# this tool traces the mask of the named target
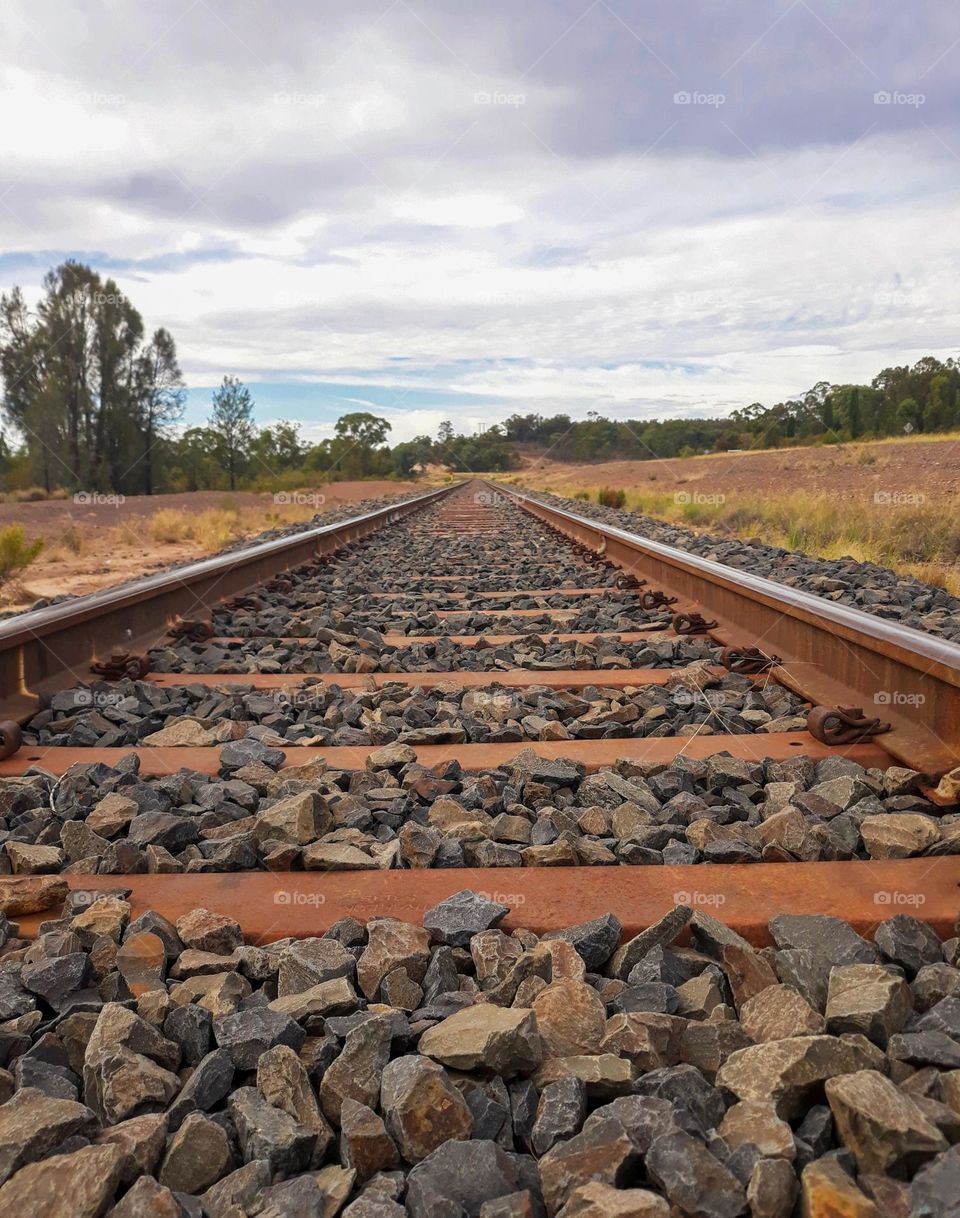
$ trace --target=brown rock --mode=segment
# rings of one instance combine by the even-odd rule
[[[57,847],[45,845],[8,841],[4,848],[9,859],[13,874],[19,876],[32,876],[60,872],[65,862],[65,852]],[[29,911],[22,909],[11,912],[25,913]]]
[[[860,832],[870,858],[889,859],[912,857],[919,854],[940,839],[941,831],[938,822],[932,817],[911,813],[884,813],[880,815],[865,818],[860,825]]]
[[[138,806],[135,801],[117,793],[109,793],[93,807],[84,822],[88,828],[99,835],[109,839],[115,837],[123,831],[139,811]]]
[[[391,1040],[391,1027],[388,1016],[376,1016],[366,1020],[347,1035],[344,1046],[340,1054],[324,1073],[320,1084],[319,1095],[321,1107],[326,1118],[335,1125],[340,1124],[343,1099],[351,1098],[372,1108],[376,1107],[380,1091],[381,1074],[389,1059]]]
[[[938,1129],[928,1121],[917,1104],[878,1071],[864,1070],[826,1081],[825,1092],[842,1142],[855,1156],[861,1172],[910,1177],[922,1163],[947,1147],[947,1142]]]
[[[802,1113],[809,1097],[817,1092],[828,1079],[862,1070],[872,1064],[866,1051],[853,1041],[824,1035],[786,1038],[741,1049],[731,1055],[718,1071],[715,1085],[732,1091],[738,1098],[773,1102],[779,1116],[789,1119]]]
[[[539,1091],[551,1083],[569,1077],[579,1078],[586,1085],[588,1097],[595,1099],[611,1099],[630,1093],[637,1070],[631,1061],[610,1053],[547,1058],[532,1078]]]
[[[788,985],[774,984],[762,990],[743,1004],[739,1013],[741,1026],[746,1034],[756,1043],[785,1039],[790,1037],[815,1035],[824,1032],[825,1020],[794,987]]]
[[[904,1027],[913,1009],[912,993],[906,981],[878,965],[860,963],[834,967],[830,972],[826,1009],[827,1029],[834,1034],[849,1032],[860,1033],[884,1048],[890,1036]]]
[[[71,1100],[51,1098],[35,1088],[25,1087],[15,1092],[12,1098],[0,1107],[0,1184],[7,1180],[20,1168],[47,1155],[67,1138],[76,1135],[87,1136],[96,1132],[96,1115],[88,1108]]]
[[[394,1059],[383,1069],[380,1097],[387,1127],[404,1158],[411,1164],[419,1163],[441,1144],[449,1140],[463,1141],[471,1138],[473,1119],[469,1108],[441,1065],[420,1055],[409,1055]]]
[[[737,943],[723,944],[720,950],[720,962],[728,979],[738,1011],[744,1003],[768,987],[778,983],[778,979],[770,964],[757,952],[749,946],[742,946]]]
[[[22,1168],[0,1188],[0,1213],[35,1218],[100,1218],[113,1196],[121,1175],[123,1155],[117,1146],[87,1146],[73,1153],[53,1156]]]
[[[158,1177],[160,1183],[174,1191],[195,1195],[210,1187],[233,1169],[234,1165],[226,1132],[221,1125],[204,1114],[195,1112],[187,1116],[180,1128],[170,1138]]]
[[[185,947],[227,956],[244,942],[240,925],[234,918],[204,909],[198,908],[178,919],[176,923],[176,929]]]
[[[598,1114],[587,1128],[551,1148],[538,1162],[544,1201],[549,1215],[557,1215],[580,1188],[596,1182],[612,1189],[631,1180],[641,1160],[640,1149],[622,1122],[612,1116],[602,1116]]]
[[[418,1047],[420,1053],[454,1069],[468,1071],[484,1068],[506,1077],[533,1071],[540,1063],[543,1055],[537,1017],[532,1010],[514,1007],[502,1008],[487,1003],[464,1008],[430,1028],[421,1037]]]
[[[793,1214],[799,1191],[799,1185],[793,1168],[787,1160],[780,1158],[762,1159],[755,1164],[747,1189],[747,1201],[751,1218],[789,1218]]]
[[[285,1112],[302,1126],[316,1134],[317,1139],[313,1162],[318,1165],[322,1162],[334,1136],[332,1130],[322,1114],[308,1074],[297,1053],[289,1046],[280,1044],[262,1053],[257,1063],[256,1085],[264,1099],[275,1108]]]
[[[130,991],[136,997],[152,990],[163,989],[166,958],[163,941],[154,933],[144,932],[129,937],[120,947],[117,953],[116,964]]]
[[[131,914],[130,902],[108,895],[94,901],[71,920],[71,929],[79,935],[84,946],[91,946],[98,937],[104,936],[118,943]]]
[[[140,1176],[117,1205],[110,1210],[108,1218],[182,1218],[184,1212],[179,1202],[172,1192],[150,1176]]]
[[[69,891],[69,887],[66,881],[58,877],[26,877],[15,879],[0,877],[0,912],[10,918],[48,910],[63,903]]]
[[[728,1109],[717,1131],[733,1151],[745,1143],[755,1146],[765,1158],[780,1158],[793,1162],[796,1150],[791,1127],[777,1116],[776,1110],[770,1102],[746,1100],[736,1103]]]
[[[315,841],[333,828],[333,819],[322,796],[317,791],[304,791],[287,797],[258,813],[253,831],[254,839],[258,844],[269,839],[292,845],[306,845]]]
[[[341,1109],[340,1156],[344,1167],[351,1169],[356,1173],[357,1184],[362,1184],[379,1172],[392,1171],[400,1166],[400,1158],[396,1145],[390,1136],[382,1119],[368,1106],[348,1098],[343,1101]]]
[[[167,1116],[161,1112],[132,1118],[117,1125],[109,1126],[96,1136],[95,1140],[97,1145],[112,1144],[118,1146],[125,1155],[121,1183],[130,1184],[140,1175],[153,1175],[163,1153],[167,1129]]]
[[[814,1161],[804,1168],[801,1179],[803,1218],[880,1218],[879,1212],[874,1204],[860,1189],[851,1177],[844,1172],[835,1158],[827,1156]]]
[[[545,1054],[551,1057],[564,1057],[598,1053],[604,1036],[606,1020],[605,1006],[595,990],[583,982],[572,980],[562,980],[550,984],[537,995],[533,1004]]]
[[[381,983],[388,973],[399,966],[405,968],[408,976],[417,983],[422,982],[430,957],[430,934],[425,929],[391,918],[383,918],[371,922],[368,927],[368,943],[358,961],[357,974],[360,987],[367,998],[374,1001]]]
[[[573,1190],[564,1206],[559,1212],[558,1218],[669,1218],[670,1208],[665,1199],[652,1191],[636,1188],[618,1189],[599,1181],[592,1181]]]
[[[632,1012],[614,1014],[606,1021],[604,1037],[600,1046],[601,1052],[627,1057],[637,1066],[644,1071],[677,1064],[680,1059],[680,1050],[685,1021],[676,1017],[653,1012]]]

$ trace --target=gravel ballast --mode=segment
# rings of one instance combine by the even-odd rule
[[[878,924],[872,942],[834,918],[779,915],[769,923],[770,946],[758,950],[714,917],[681,905],[629,941],[612,914],[541,937],[527,929],[501,930],[507,907],[466,889],[429,910],[421,927],[383,916],[365,923],[346,917],[317,936],[252,947],[231,916],[196,908],[173,924],[155,912],[135,918],[124,896],[72,892],[62,918],[44,923],[34,944],[20,940],[15,922],[0,923],[0,1205],[3,1213],[75,1217],[320,1218],[629,1218],[790,1218],[792,1213],[941,1218],[956,1215],[960,1186],[960,980],[957,938],[943,942],[916,919],[901,914]]]
[[[528,746],[501,767],[471,774],[452,761],[438,773],[416,762],[412,746],[396,742],[357,756],[356,769],[334,771],[320,758],[279,770],[284,752],[247,736],[222,747],[219,777],[182,770],[166,777],[140,777],[140,756],[130,753],[113,767],[100,763],[73,766],[59,781],[38,771],[0,781],[1,870],[16,876],[56,874],[113,874],[263,870],[365,870],[470,867],[616,866],[889,859],[960,854],[960,813],[941,808],[923,796],[920,775],[904,768],[866,769],[846,759],[745,762],[722,753],[700,761],[680,755],[668,765],[622,762],[589,775],[580,762],[540,758]]]

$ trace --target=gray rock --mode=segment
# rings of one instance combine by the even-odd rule
[[[445,899],[424,914],[423,924],[436,942],[456,947],[468,946],[473,935],[497,925],[509,913],[509,908],[468,889],[464,889]]]
[[[406,1208],[409,1218],[453,1218],[462,1214],[469,1218],[480,1218],[480,1210],[485,1202],[526,1190],[539,1198],[540,1188],[535,1161],[527,1156],[509,1153],[490,1140],[447,1141],[413,1168],[408,1178]]]
[[[316,1133],[303,1127],[286,1113],[275,1108],[266,1102],[255,1088],[241,1087],[229,1096],[228,1107],[236,1127],[238,1142],[245,1162],[249,1164],[255,1160],[267,1160],[272,1172],[292,1173],[306,1170],[310,1164],[316,1144]]]
[[[299,1052],[305,1038],[305,1032],[293,1019],[268,1007],[261,1006],[242,1009],[234,1014],[214,1019],[214,1031],[218,1046],[226,1050],[237,1069],[244,1070],[255,1070],[259,1058],[263,1053],[277,1045],[286,1045]]]
[[[646,1170],[650,1177],[662,1190],[670,1202],[679,1212],[692,1218],[734,1218],[745,1211],[747,1202],[743,1185],[726,1167],[713,1157],[702,1143],[687,1133],[679,1131],[666,1134],[653,1142],[645,1161]]]

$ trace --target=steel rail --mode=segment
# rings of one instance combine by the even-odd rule
[[[676,612],[701,608],[719,623],[709,633],[718,641],[730,646],[756,646],[782,657],[782,664],[774,670],[777,679],[814,703],[827,706],[856,705],[892,724],[892,729],[877,739],[898,760],[933,777],[960,766],[960,646],[919,631],[678,549],[577,514],[501,484],[486,483],[495,493],[503,494],[555,529],[678,599]]]
[[[35,710],[37,691],[90,680],[89,663],[116,648],[134,652],[156,643],[175,616],[207,618],[217,602],[243,592],[277,574],[364,537],[449,494],[455,483],[331,525],[323,525],[206,559],[66,602],[22,614],[0,623],[0,718],[19,719]]]

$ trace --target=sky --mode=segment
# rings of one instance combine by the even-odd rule
[[[19,284],[34,301],[46,269],[71,256],[114,278],[152,327],[173,332],[189,389],[188,422],[205,418],[212,388],[229,372],[252,387],[259,422],[296,418],[310,440],[329,435],[339,414],[368,408],[391,421],[393,441],[435,431],[443,418],[470,432],[517,411],[634,418],[723,414],[754,401],[773,403],[822,381],[869,380],[883,366],[956,353],[960,281],[960,8],[939,0],[483,0],[163,0],[3,0],[0,16],[0,288]]]

